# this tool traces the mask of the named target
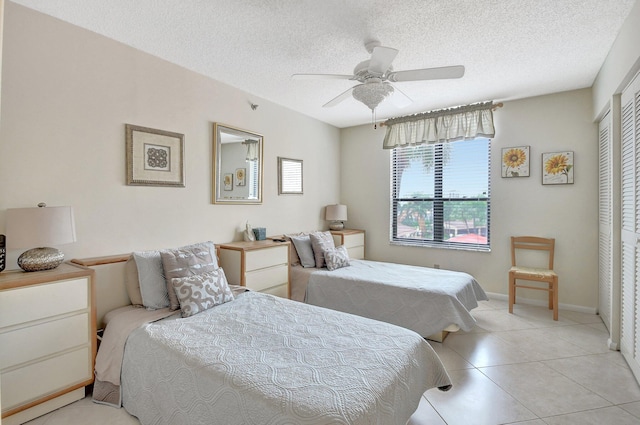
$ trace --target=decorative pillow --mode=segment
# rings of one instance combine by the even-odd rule
[[[291,235],[287,234],[283,235],[283,239],[284,239],[292,243],[292,245],[290,249],[290,256],[289,261],[291,266],[299,265],[300,263],[300,259],[291,238],[294,236],[299,236],[303,234],[301,233],[299,234]]]
[[[328,270],[332,271],[336,269],[349,266],[350,264],[348,252],[344,245],[340,245],[339,247],[326,249],[324,252],[324,256],[327,267]]]
[[[314,232],[309,235],[311,242],[314,255],[315,259],[315,266],[318,268],[322,268],[325,264],[324,251],[331,248],[335,248],[333,237],[329,230],[324,232]]]
[[[139,251],[132,254],[134,258],[138,274],[142,303],[147,309],[156,310],[154,309],[164,308],[169,306],[169,297],[160,252],[158,251]]]
[[[315,262],[313,250],[311,244],[310,235],[305,235],[303,236],[292,236],[291,239],[293,243],[299,257],[301,265],[306,268],[311,267],[315,267],[316,263]]]
[[[134,258],[132,254],[127,261],[125,265],[125,286],[130,300],[132,305],[137,306],[143,305],[137,267],[137,266]]]
[[[160,252],[169,295],[170,307],[173,311],[181,307],[172,285],[172,279],[186,277],[196,275],[215,270],[218,268],[215,246],[212,242],[204,242],[174,249],[164,250]]]
[[[180,304],[182,317],[188,317],[216,306],[234,300],[233,294],[229,286],[222,267],[212,271],[197,275],[172,279],[172,284]]]

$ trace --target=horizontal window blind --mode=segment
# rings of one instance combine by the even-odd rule
[[[392,208],[391,239],[394,243],[456,249],[489,250],[490,196],[489,172],[490,168],[490,139],[478,138],[473,140],[434,144],[426,144],[396,148],[391,156],[392,184]]]

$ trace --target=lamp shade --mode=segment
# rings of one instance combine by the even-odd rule
[[[329,221],[347,221],[347,205],[335,204],[333,205],[327,205],[326,210],[325,219]]]
[[[76,242],[76,237],[73,208],[69,206],[61,207],[41,207],[8,209],[6,218],[7,246],[10,249],[28,248],[54,246]]]

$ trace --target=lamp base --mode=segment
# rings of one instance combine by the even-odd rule
[[[17,261],[20,268],[21,268],[26,272],[40,271],[54,269],[60,265],[64,259],[64,254],[56,248],[44,247],[39,248],[33,248],[21,254]]]
[[[329,226],[330,230],[343,230],[344,228],[344,223],[340,221],[332,221]]]

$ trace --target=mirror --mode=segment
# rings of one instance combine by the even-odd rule
[[[278,157],[278,194],[303,194],[303,161],[300,160]]]
[[[213,163],[213,204],[262,204],[262,180],[263,136],[258,134],[214,122]]]

